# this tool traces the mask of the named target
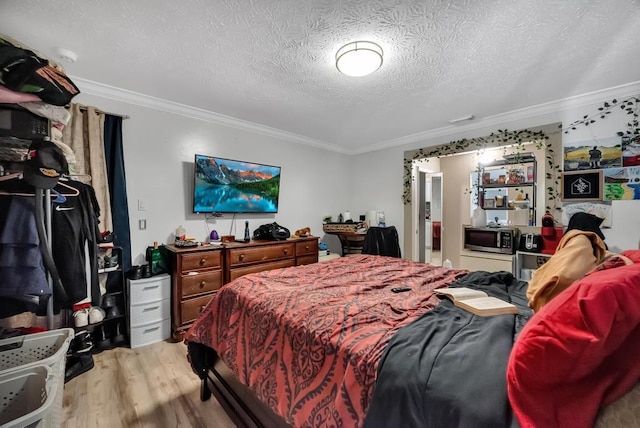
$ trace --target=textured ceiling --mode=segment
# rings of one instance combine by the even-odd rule
[[[419,0],[335,0],[144,0],[132,1],[60,0],[0,1],[0,31],[52,57],[55,47],[65,47],[79,54],[79,62],[65,66],[69,75],[287,131],[350,152],[363,152],[407,136],[449,126],[448,119],[474,114],[477,119],[640,80],[640,0]],[[375,41],[385,50],[384,65],[376,72],[360,79],[340,75],[334,64],[335,51],[346,42],[363,39]]]

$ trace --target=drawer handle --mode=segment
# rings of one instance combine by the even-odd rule
[[[159,285],[154,285],[150,286],[147,286],[143,287],[143,291],[144,290],[154,289],[159,287]]]
[[[288,249],[284,249],[284,254],[287,255],[288,253]]]
[[[155,307],[151,307],[145,308],[144,307],[143,312],[146,312],[155,310],[159,309],[159,306],[153,306]]]
[[[206,262],[206,258],[202,258],[199,263],[200,265],[204,265]]]
[[[152,327],[154,328],[145,329],[144,332],[145,333],[146,333],[158,330],[161,327]]]
[[[239,260],[242,260],[240,261],[244,260],[245,256],[244,254],[240,254],[239,256]]]
[[[205,282],[204,280],[200,282],[199,286],[200,288],[204,288],[206,285],[206,280]]]
[[[306,250],[309,250],[310,248],[309,244],[308,246],[307,244],[305,247]]]

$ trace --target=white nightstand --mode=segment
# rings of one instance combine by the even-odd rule
[[[171,335],[171,310],[170,306],[171,284],[171,277],[167,274],[160,274],[153,277],[127,281],[127,288],[129,307],[129,333],[131,348],[135,348],[168,339]]]

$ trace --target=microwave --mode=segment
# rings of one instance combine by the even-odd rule
[[[34,114],[14,104],[0,104],[0,137],[13,137],[19,139],[28,140],[41,139],[49,135],[49,121],[45,118]]]
[[[503,228],[481,227],[464,227],[464,248],[469,250],[495,253],[510,254],[514,254],[516,249],[516,240],[518,233],[518,228]]]

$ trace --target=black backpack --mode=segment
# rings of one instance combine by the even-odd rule
[[[286,228],[277,224],[276,222],[262,225],[253,231],[253,240],[282,240],[286,239],[290,237],[290,231]]]

